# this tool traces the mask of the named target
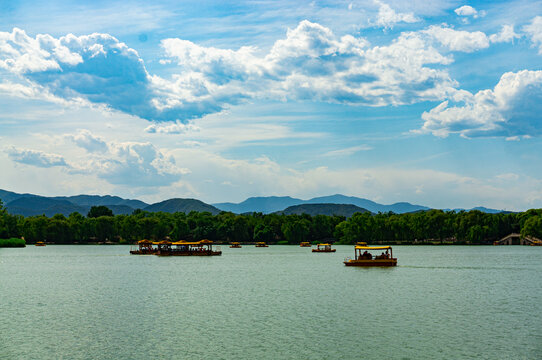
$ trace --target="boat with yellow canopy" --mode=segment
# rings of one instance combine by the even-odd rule
[[[156,253],[157,249],[153,247],[153,242],[150,240],[145,239],[137,242],[138,248],[135,250],[130,249],[130,254],[141,255],[152,255]]]
[[[327,243],[320,243],[322,244],[317,244],[317,248],[316,249],[312,249],[312,252],[334,252],[337,250],[331,248],[331,244]]]
[[[255,246],[256,247],[268,247],[268,245],[264,242],[257,242]]]
[[[242,247],[240,243],[238,242],[233,242],[230,244],[230,248],[240,248]]]
[[[219,249],[213,250],[213,241],[206,239],[200,241],[194,242],[189,242],[182,240],[177,242],[173,242],[163,241],[154,244],[158,244],[158,250],[156,255],[161,256],[217,256],[223,254]]]
[[[301,242],[300,245],[300,247],[311,247],[311,244],[308,242]]]
[[[345,259],[344,264],[347,266],[396,266],[397,264],[397,258],[393,257],[392,246],[371,246],[355,245],[355,258],[353,259],[349,258]],[[382,251],[381,255],[374,255],[370,252],[378,251]]]
[[[35,246],[46,246],[45,242],[41,241],[39,241],[35,243]]]

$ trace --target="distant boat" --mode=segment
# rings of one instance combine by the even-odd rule
[[[39,242],[36,242],[35,246],[46,246],[46,243],[41,241],[37,241]]]
[[[242,247],[240,243],[238,242],[233,242],[230,244],[230,248],[240,248]]]
[[[316,249],[312,249],[312,252],[334,252],[337,250],[331,248],[331,244],[327,243],[321,243],[323,244],[318,244]]]
[[[363,267],[382,266],[397,266],[397,258],[393,258],[393,254],[391,246],[373,246],[355,245],[355,259],[346,258],[344,262],[345,266],[359,266]],[[387,250],[380,255],[374,255],[370,252],[372,252],[381,250]]]
[[[130,254],[141,255],[151,255],[156,254],[157,250],[156,248],[153,248],[153,242],[149,240],[145,239],[143,240],[138,241],[138,249],[136,250],[132,250],[131,249]]]
[[[163,241],[154,244],[158,245],[158,250],[156,255],[161,256],[218,256],[222,254],[222,251],[218,250],[213,250],[213,241],[206,239],[196,242],[187,242],[183,240],[176,242]]]
[[[308,242],[301,242],[300,245],[300,247],[311,247],[311,244]]]
[[[256,247],[268,247],[268,245],[264,242],[257,242],[255,246]]]

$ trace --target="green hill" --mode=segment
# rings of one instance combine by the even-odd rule
[[[211,213],[215,215],[221,212],[220,210],[213,206],[205,203],[199,200],[193,199],[184,199],[176,198],[167,200],[147,206],[142,210],[152,212],[166,212],[170,213],[179,212],[189,213],[191,211],[203,212],[206,211]]]
[[[276,213],[288,215],[296,214],[300,215],[303,214],[307,214],[312,216],[317,215],[326,215],[330,216],[335,215],[349,217],[356,213],[365,213],[370,211],[363,208],[350,204],[328,204],[326,203],[322,204],[304,204],[291,206],[282,211]]]

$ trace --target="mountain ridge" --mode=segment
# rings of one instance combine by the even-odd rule
[[[307,204],[321,204],[354,205],[373,213],[385,212],[404,213],[430,210],[430,207],[404,202],[399,202],[388,205],[380,204],[371,200],[339,194],[317,197],[305,200],[288,196],[250,197],[240,203],[226,202],[209,204],[196,199],[186,199],[174,198],[151,204],[135,199],[125,199],[118,196],[106,195],[84,195],[47,197],[26,193],[22,194],[0,189],[0,198],[10,213],[28,216],[44,214],[48,216],[54,215],[56,210],[67,216],[74,211],[86,215],[91,206],[108,206],[116,215],[123,214],[130,214],[137,209],[149,211],[161,211],[170,212],[181,211],[185,212],[196,211],[208,211],[214,214],[224,211],[230,211],[237,214],[260,212],[266,214],[283,211],[292,206]],[[457,211],[466,210],[477,210],[488,213],[497,213],[505,211],[480,206],[470,209],[453,209]]]

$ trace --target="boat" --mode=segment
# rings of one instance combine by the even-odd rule
[[[255,246],[256,247],[268,247],[268,245],[264,242],[257,242]]]
[[[334,252],[337,250],[331,248],[331,244],[327,243],[321,243],[323,244],[318,244],[316,249],[312,249],[312,252]]]
[[[230,244],[230,248],[240,248],[242,247],[240,243],[238,242],[233,242]]]
[[[347,266],[360,266],[364,267],[379,266],[397,266],[397,258],[393,257],[392,246],[371,246],[355,245],[355,258],[353,259],[349,258],[345,259],[344,264]],[[381,255],[374,255],[373,257],[372,252],[381,250],[383,251]]]
[[[156,253],[158,249],[157,248],[153,248],[153,242],[150,240],[145,239],[137,242],[138,248],[139,249],[134,250],[130,250],[130,254],[139,255],[151,255],[156,254]]]
[[[187,242],[183,240],[176,242],[163,241],[156,243],[158,246],[158,250],[156,255],[161,256],[218,256],[223,253],[219,249],[213,250],[213,241],[205,239],[200,241],[194,242]]]
[[[311,244],[308,242],[301,242],[300,245],[300,247],[311,247]]]
[[[35,246],[46,246],[45,242],[39,241],[35,243]]]

